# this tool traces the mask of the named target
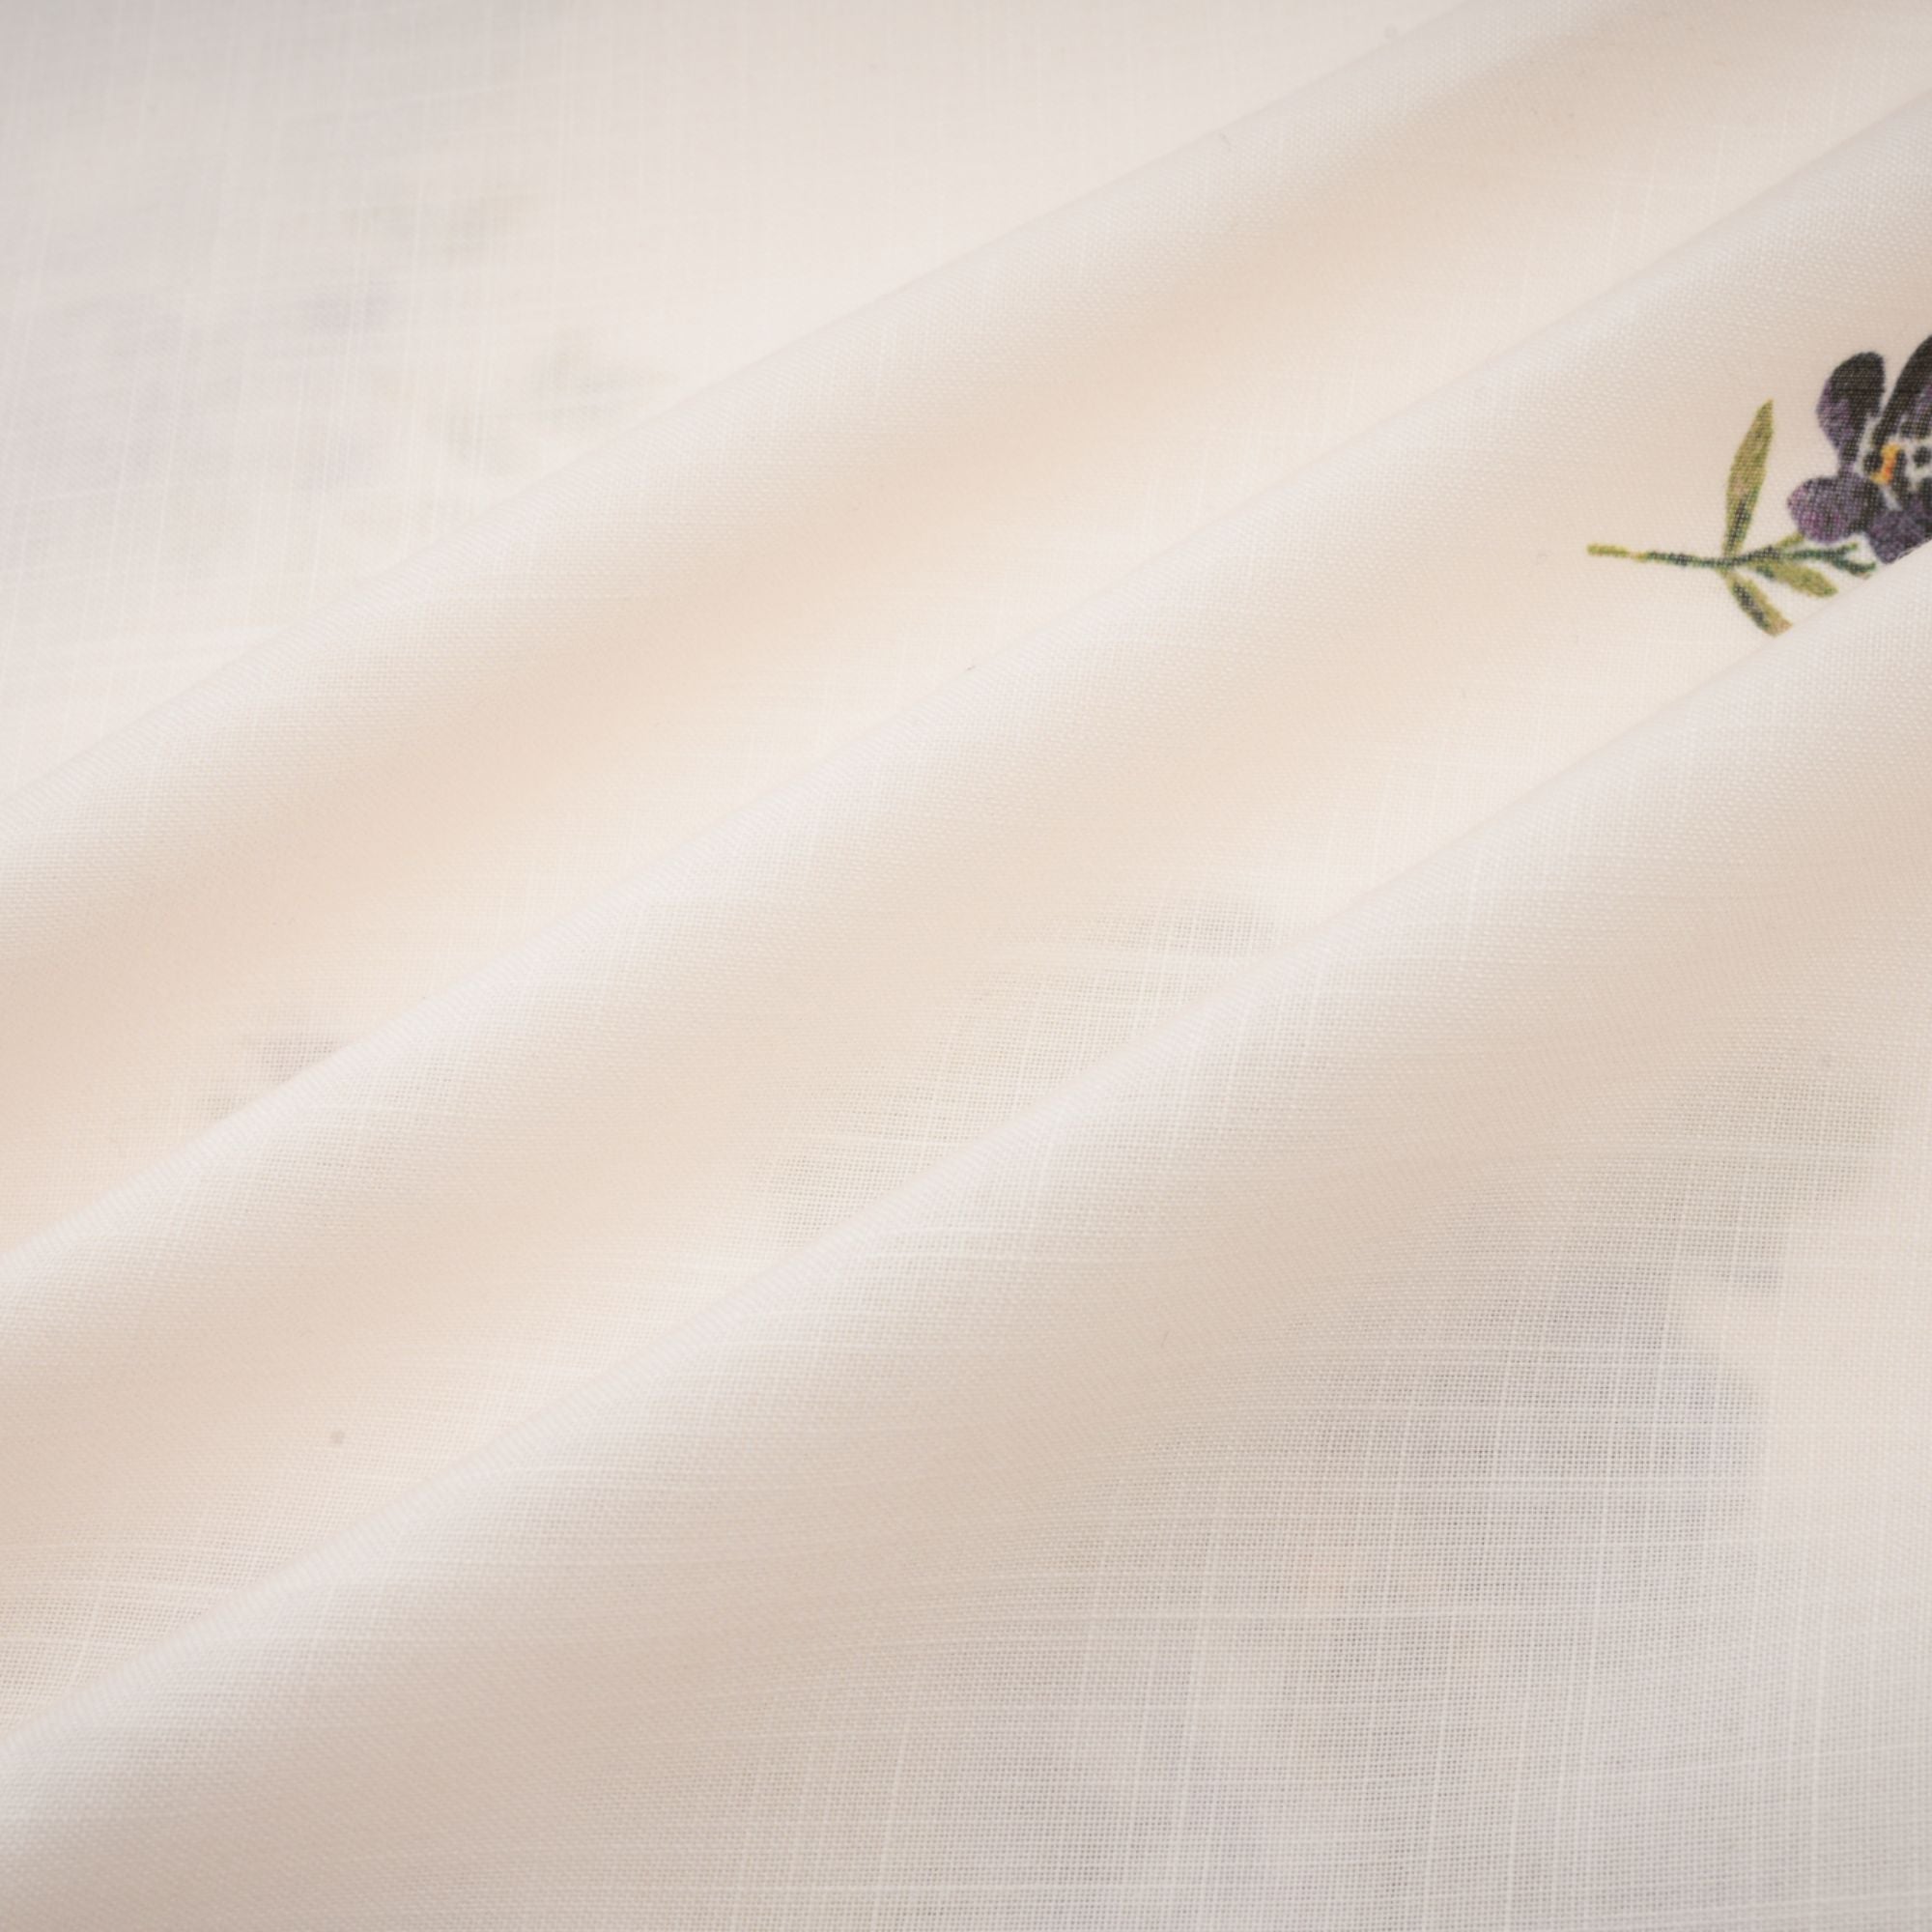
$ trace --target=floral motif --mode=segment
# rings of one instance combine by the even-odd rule
[[[1797,531],[1772,544],[1747,548],[1774,434],[1773,403],[1761,406],[1734,455],[1726,486],[1724,538],[1718,554],[1591,544],[1589,554],[1715,572],[1744,613],[1769,635],[1786,631],[1789,622],[1761,586],[1771,583],[1811,598],[1833,595],[1838,587],[1819,565],[1856,579],[1895,560],[1932,537],[1932,336],[1908,357],[1888,397],[1885,360],[1873,351],[1854,355],[1831,372],[1817,405],[1818,419],[1839,461],[1836,472],[1807,479],[1787,499]]]
[[[1862,535],[1880,563],[1892,562],[1932,536],[1932,338],[1925,340],[1906,362],[1889,399],[1885,397],[1885,363],[1871,351],[1849,357],[1831,373],[1818,405],[1818,420],[1837,453],[1840,467],[1834,475],[1812,478],[1793,492],[1788,504],[1802,534],[1814,543],[1834,544],[1854,535]]]

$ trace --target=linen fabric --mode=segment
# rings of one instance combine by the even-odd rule
[[[1463,0],[1463,4],[599,5],[313,9],[41,9],[6,91],[19,197],[6,307],[0,882],[0,1923],[55,1932],[1242,1927],[1905,1932],[1932,1906],[1932,13],[1918,0]]]

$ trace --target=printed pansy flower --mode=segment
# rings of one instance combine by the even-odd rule
[[[1750,533],[1774,436],[1774,407],[1769,400],[1760,407],[1734,453],[1725,485],[1721,546],[1714,553],[1589,544],[1589,554],[1715,574],[1741,611],[1769,636],[1788,630],[1790,622],[1766,590],[1769,585],[1811,598],[1831,597],[1839,588],[1828,572],[1861,579],[1932,538],[1932,336],[1909,356],[1888,397],[1883,356],[1867,350],[1840,361],[1828,378],[1817,407],[1818,419],[1839,461],[1837,472],[1801,483],[1787,500],[1797,530],[1771,543],[1751,543]]]
[[[1880,563],[1891,563],[1932,536],[1932,337],[1926,338],[1906,361],[1889,398],[1885,396],[1885,363],[1879,355],[1868,351],[1847,358],[1831,373],[1817,406],[1818,420],[1838,455],[1840,468],[1834,475],[1813,478],[1800,485],[1789,497],[1789,509],[1803,536],[1814,543],[1831,545],[1862,535]]]

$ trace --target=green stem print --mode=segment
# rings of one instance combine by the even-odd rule
[[[1726,485],[1724,537],[1720,553],[1714,554],[1595,544],[1587,546],[1589,554],[1717,573],[1741,610],[1763,632],[1775,636],[1789,629],[1789,622],[1755,579],[1815,599],[1834,595],[1838,586],[1817,565],[1821,564],[1854,579],[1870,575],[1877,565],[1861,552],[1858,536],[1828,543],[1815,542],[1799,530],[1771,544],[1746,548],[1763,482],[1774,431],[1773,403],[1767,400],[1757,412],[1734,456]]]

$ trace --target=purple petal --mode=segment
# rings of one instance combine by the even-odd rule
[[[1867,526],[1865,533],[1874,554],[1882,563],[1891,563],[1924,542],[1932,529],[1921,518],[1910,510],[1886,508]]]
[[[1857,452],[1864,427],[1878,410],[1884,394],[1885,369],[1883,358],[1873,352],[1862,352],[1840,362],[1828,379],[1817,406],[1818,420],[1842,463],[1850,463]]]
[[[1833,476],[1813,478],[1796,487],[1788,500],[1789,511],[1803,535],[1814,543],[1836,544],[1858,533],[1885,509],[1885,500],[1877,488],[1853,470],[1842,470]]]
[[[1919,343],[1904,366],[1883,413],[1875,442],[1880,445],[1898,438],[1918,439],[1932,432],[1932,336]]]

